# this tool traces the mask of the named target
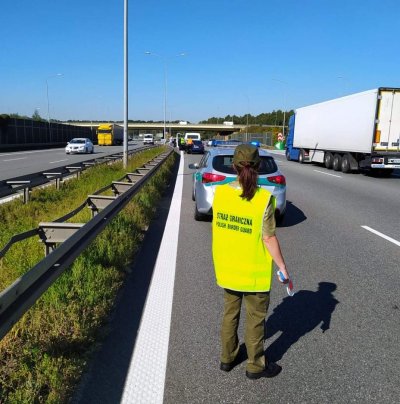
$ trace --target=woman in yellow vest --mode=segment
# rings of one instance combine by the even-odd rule
[[[216,187],[213,205],[212,240],[212,250],[217,284],[224,289],[224,311],[221,332],[222,351],[220,369],[228,372],[240,362],[239,353],[239,342],[237,334],[242,300],[244,300],[246,311],[245,342],[248,358],[246,369],[246,376],[251,379],[258,379],[262,377],[274,377],[281,371],[281,367],[273,362],[266,362],[264,354],[264,324],[268,308],[274,261],[285,277],[289,278],[278,240],[275,234],[275,200],[271,193],[259,187],[257,183],[260,160],[257,147],[249,144],[243,144],[236,147],[233,159],[233,165],[238,174],[237,181]]]

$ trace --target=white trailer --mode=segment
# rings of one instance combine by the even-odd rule
[[[289,131],[286,148],[286,156],[288,160],[297,160],[301,163],[308,162],[324,163],[327,168],[332,168],[337,171],[349,172],[353,170],[364,169],[374,169],[382,173],[391,173],[394,168],[400,168],[400,88],[378,88],[297,109],[289,122]]]

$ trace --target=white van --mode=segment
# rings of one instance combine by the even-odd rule
[[[187,144],[187,142],[188,139],[197,140],[201,140],[201,138],[200,133],[186,133],[184,139]]]
[[[154,139],[153,134],[144,134],[143,137],[143,144],[150,144],[154,145]]]

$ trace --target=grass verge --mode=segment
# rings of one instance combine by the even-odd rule
[[[85,366],[102,335],[117,294],[125,279],[127,266],[132,260],[141,243],[144,233],[155,211],[155,207],[170,177],[175,158],[173,154],[159,171],[77,259],[74,263],[48,290],[14,327],[0,343],[0,403],[66,403],[71,396]],[[62,216],[81,204],[89,194],[123,176],[122,164],[118,163],[107,166],[98,166],[84,172],[80,180],[72,180],[65,183],[60,191],[47,189],[34,191],[30,204],[25,205],[17,201],[0,208],[0,220],[4,227],[0,236],[0,246],[4,245],[12,235],[36,227],[39,221],[50,221]],[[43,258],[43,246],[34,237],[11,248],[0,262],[0,291]],[[128,170],[134,170],[162,151],[157,148],[136,155],[130,160]],[[89,209],[78,214],[74,221],[84,222],[90,219]]]

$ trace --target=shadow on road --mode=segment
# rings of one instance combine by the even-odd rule
[[[335,299],[333,293],[336,289],[336,284],[328,282],[320,282],[317,292],[306,290],[299,291],[292,297],[286,297],[273,311],[266,321],[266,328],[265,339],[273,337],[277,333],[282,332],[280,336],[266,349],[266,356],[271,362],[279,361],[290,348],[293,345],[301,338],[319,325],[323,333],[329,330],[331,317],[339,301]]]
[[[296,225],[307,219],[307,218],[301,210],[295,206],[292,202],[287,200],[285,217],[281,223],[277,224],[277,227],[288,227]]]

